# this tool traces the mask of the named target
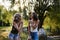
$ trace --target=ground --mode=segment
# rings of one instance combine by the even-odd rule
[[[10,32],[11,28],[12,27],[0,27],[0,40],[8,40],[8,36]],[[21,39],[23,40],[27,40],[27,34],[25,33],[21,33]]]
[[[0,27],[0,40],[8,40],[8,36],[11,30],[11,27]],[[60,36],[47,36],[47,40],[60,40]],[[29,35],[25,32],[22,33],[21,34],[21,39],[23,40],[27,40],[28,36]],[[25,29],[23,30],[25,31]]]

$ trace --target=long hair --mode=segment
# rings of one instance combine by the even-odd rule
[[[18,13],[17,12],[14,16],[14,20],[15,22],[19,22],[21,19],[21,15]]]
[[[33,20],[37,21],[38,19],[38,17],[36,13],[34,11],[32,15],[33,15]]]

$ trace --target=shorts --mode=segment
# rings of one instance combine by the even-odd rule
[[[19,38],[19,35],[17,34],[10,33],[9,35],[9,39],[15,40]]]
[[[32,40],[38,40],[38,32],[32,32],[30,33]]]

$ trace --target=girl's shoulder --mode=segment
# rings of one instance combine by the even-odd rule
[[[23,23],[22,19],[19,23],[22,24],[23,24]]]
[[[38,22],[40,22],[39,18],[37,21]]]
[[[27,20],[30,22],[33,22],[32,18],[31,20]]]

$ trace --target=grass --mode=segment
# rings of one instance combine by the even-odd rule
[[[0,27],[0,40],[8,40],[8,36],[11,30],[11,27]],[[27,34],[23,32],[22,34],[21,32],[21,39],[23,40],[27,40],[27,38],[28,34]]]
[[[0,27],[0,40],[8,40],[8,36],[11,30],[11,27]],[[21,33],[21,39],[23,40],[27,40],[28,36],[29,35],[25,32]],[[46,33],[49,34],[51,33]]]
[[[0,26],[0,40],[8,40],[8,36],[12,28],[12,27]],[[27,38],[28,34],[24,32],[22,33],[21,34],[21,39],[23,40],[27,40]],[[23,22],[23,27],[27,27],[28,25],[28,20],[23,20],[24,24]]]
[[[0,40],[8,40],[8,36],[11,29],[11,27],[0,27]]]
[[[12,27],[8,27],[2,26],[4,27],[0,27],[0,40],[8,40],[8,36],[10,32]],[[23,40],[27,40],[28,34],[24,32],[22,33],[21,34],[21,39]],[[24,23],[23,24],[24,26],[22,27],[27,27],[28,25],[28,20],[23,20]],[[47,32],[47,35],[53,34],[52,33],[45,31]],[[43,28],[46,30],[45,28],[48,28],[46,27]]]
[[[22,27],[27,27],[28,25],[28,20],[23,20],[24,23],[23,24],[24,26]]]

